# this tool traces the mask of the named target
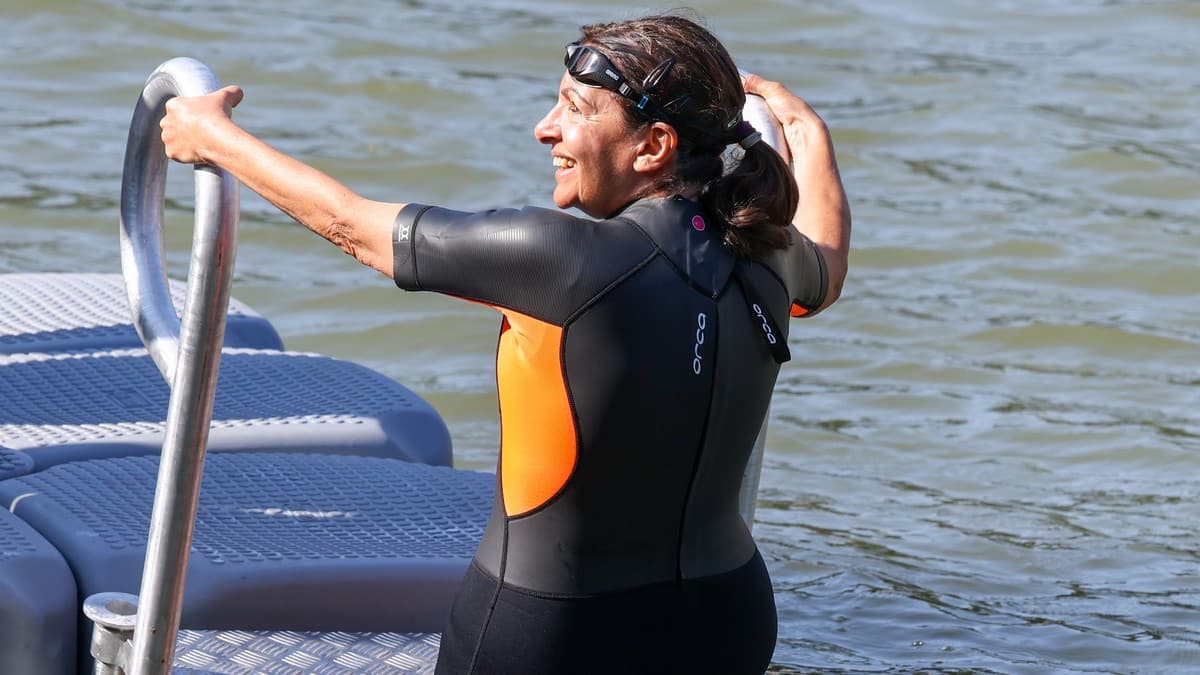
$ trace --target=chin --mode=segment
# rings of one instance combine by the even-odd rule
[[[567,209],[578,205],[578,199],[573,195],[562,194],[557,190],[555,190],[552,197],[556,207],[560,209]]]

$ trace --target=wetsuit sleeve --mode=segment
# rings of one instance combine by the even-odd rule
[[[396,216],[393,235],[393,276],[398,287],[408,290],[425,290],[447,294],[517,312],[558,325],[626,269],[639,256],[645,256],[649,245],[630,228],[627,234],[610,230],[601,238],[596,231],[604,224],[549,209],[531,207],[471,213],[410,203]]]
[[[792,298],[791,317],[801,317],[809,315],[823,304],[828,291],[828,271],[821,252],[809,238],[800,234],[788,250],[786,285]]]

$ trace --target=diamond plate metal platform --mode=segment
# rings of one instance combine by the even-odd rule
[[[177,640],[174,674],[215,673],[227,675],[431,675],[434,671],[441,635],[434,633],[340,633],[241,631],[203,631],[183,630]]]

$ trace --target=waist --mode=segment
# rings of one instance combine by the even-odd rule
[[[670,529],[648,527],[646,523],[607,520],[579,522],[549,510],[531,516],[514,519],[493,518],[475,557],[475,563],[483,570],[511,587],[549,596],[581,597],[658,584],[678,584],[728,573],[745,565],[757,555],[757,549],[746,527],[736,513],[722,522],[710,522],[706,528],[695,527],[681,530],[679,523]]]

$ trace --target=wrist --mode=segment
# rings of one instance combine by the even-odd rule
[[[227,117],[221,117],[211,121],[202,127],[197,148],[197,153],[203,163],[216,166],[221,165],[227,147],[237,142],[230,140],[243,131]]]
[[[802,152],[814,146],[821,147],[828,143],[829,133],[827,126],[820,117],[814,113],[810,115],[796,115],[784,125],[784,130],[789,146],[796,152]]]

